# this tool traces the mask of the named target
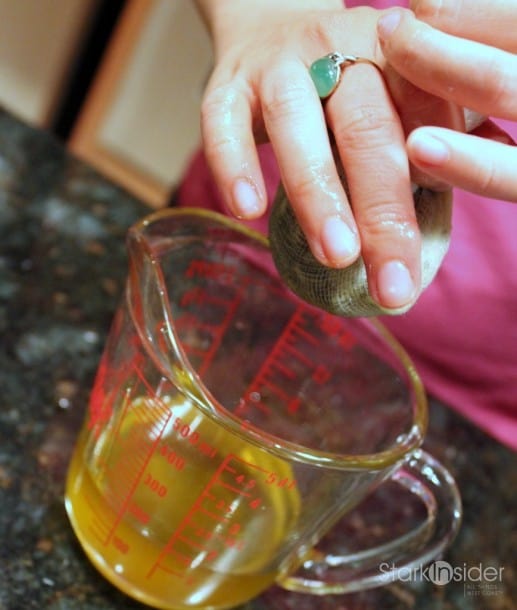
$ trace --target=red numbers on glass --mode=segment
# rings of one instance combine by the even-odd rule
[[[176,453],[176,452],[165,444],[162,444],[160,448],[160,453],[174,469],[180,471],[184,469],[186,463],[184,458]]]
[[[160,497],[165,497],[167,493],[167,487],[163,484],[157,479],[152,476],[152,474],[148,472],[145,477],[144,482],[143,480],[144,485],[148,487],[152,491]]]
[[[322,313],[319,319],[319,326],[322,332],[331,337],[335,337],[340,346],[345,349],[349,349],[357,343],[357,339],[349,330],[340,318],[329,314]]]
[[[180,418],[176,417],[173,423],[173,428],[181,439],[185,439],[201,453],[206,456],[212,458],[216,456],[217,450],[211,445],[202,439],[201,435],[196,431],[191,429],[191,426]]]
[[[294,488],[296,484],[294,480],[284,477],[280,478],[276,473],[270,472],[266,478],[266,483],[269,485],[273,485],[279,488],[284,488],[289,490]]]

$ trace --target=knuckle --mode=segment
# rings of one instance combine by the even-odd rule
[[[201,120],[208,123],[215,121],[219,121],[221,117],[226,113],[231,112],[237,101],[237,95],[235,89],[225,85],[212,88],[207,90],[204,95],[201,104]]]
[[[304,33],[306,39],[310,42],[312,47],[318,49],[332,49],[335,45],[335,41],[341,38],[343,25],[342,20],[336,17],[335,13],[328,13],[330,14],[321,13],[319,17],[310,24]]]
[[[304,83],[291,82],[289,78],[279,78],[269,83],[265,83],[263,91],[262,102],[262,109],[265,117],[275,122],[304,117],[306,106],[311,103],[312,99],[311,91],[307,89]]]
[[[493,162],[487,162],[481,166],[480,171],[478,175],[478,179],[480,187],[481,193],[490,193],[497,189],[499,185],[500,179],[496,166]]]
[[[218,158],[222,158],[227,154],[228,154],[239,146],[239,139],[236,137],[229,134],[225,135],[219,132],[208,135],[204,132],[203,136],[204,146],[206,157],[210,159]]]
[[[368,241],[376,241],[389,239],[405,245],[405,247],[418,245],[420,241],[420,234],[415,217],[399,206],[381,199],[368,209],[368,211],[361,219],[361,232]]]
[[[322,187],[326,191],[331,190],[327,186],[331,181],[331,173],[323,169],[317,173],[319,178],[315,179],[314,171],[309,170],[298,172],[295,174],[291,174],[289,182],[289,194],[298,201],[303,202],[310,202],[313,206],[321,197],[321,191]]]
[[[382,143],[392,143],[395,137],[397,130],[397,126],[392,117],[388,117],[382,110],[375,106],[365,104],[349,111],[341,116],[339,122],[333,130],[337,141],[348,148],[357,149],[371,148]]]
[[[488,97],[488,104],[492,111],[507,110],[515,105],[514,104],[516,91],[514,83],[514,70],[511,74],[501,64],[495,54],[490,60],[485,73],[487,75],[484,88]]]
[[[226,85],[209,89],[203,97],[200,110],[200,120],[204,147],[208,155],[224,154],[224,151],[239,144],[239,135],[245,127],[241,122],[237,106],[242,102],[242,95],[234,88]]]

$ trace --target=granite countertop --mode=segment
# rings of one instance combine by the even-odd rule
[[[0,590],[0,610],[57,609],[103,610],[120,609],[145,609],[115,589],[90,566],[69,525],[63,503],[64,478],[74,441],[86,408],[89,391],[114,311],[121,295],[126,272],[125,233],[130,224],[150,210],[77,159],[72,158],[51,135],[28,127],[0,110]],[[398,582],[379,589],[348,595],[312,597],[272,589],[246,606],[246,610],[314,609],[329,610],[447,609],[506,610],[517,608],[516,554],[517,542],[517,456],[438,402],[430,400],[431,424],[425,447],[455,475],[464,502],[464,519],[460,533],[444,557],[453,567],[493,566],[502,569],[502,579],[492,583],[455,581],[443,586],[426,582]]]

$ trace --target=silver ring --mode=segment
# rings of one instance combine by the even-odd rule
[[[318,93],[319,97],[323,100],[329,97],[336,89],[340,81],[342,73],[342,68],[359,63],[367,63],[375,67],[378,71],[382,73],[380,66],[370,59],[353,55],[344,55],[338,52],[334,51],[313,62],[309,69],[309,73]]]

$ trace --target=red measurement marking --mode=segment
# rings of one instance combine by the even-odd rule
[[[209,349],[207,350],[202,363],[197,372],[201,377],[210,365],[221,344],[223,338],[233,318],[242,298],[242,297],[239,291],[232,301],[228,302],[228,309],[221,323],[217,328],[213,336],[213,339]]]
[[[226,279],[230,280],[236,276],[237,269],[227,264],[210,261],[200,260],[192,260],[190,263],[185,275],[188,277],[193,277],[197,276],[215,279],[222,281]]]
[[[163,563],[164,560],[167,555],[173,552],[173,548],[175,543],[189,524],[196,512],[200,510],[202,502],[208,489],[212,486],[219,476],[219,472],[224,466],[225,461],[231,457],[229,455],[222,463],[220,467],[217,469],[205,488],[191,507],[182,521],[169,539],[147,574],[147,578],[151,578],[158,567],[159,569],[165,569]]]
[[[296,377],[296,375],[294,371],[293,371],[281,362],[277,360],[277,361],[273,362],[271,366],[278,370],[286,377],[292,379]]]
[[[114,536],[113,541],[114,546],[123,554],[127,554],[129,550],[129,546],[124,540],[117,536]]]
[[[89,524],[89,528],[88,529],[91,535],[95,538],[102,544],[104,543],[105,538],[106,534],[103,530],[97,523],[93,522]]]
[[[318,345],[317,339],[304,329],[304,315],[309,313],[304,305],[297,308],[286,325],[258,372],[245,394],[247,405],[257,407],[268,414],[269,408],[260,401],[261,394],[260,390],[264,387],[269,389],[288,405],[289,412],[295,412],[299,407],[299,399],[289,395],[281,388],[268,379],[271,371],[276,368],[290,378],[295,378],[296,374],[285,365],[282,360],[285,356],[285,352],[289,352],[305,365],[312,368],[314,364],[310,359],[293,346],[292,342],[301,338],[313,345]],[[245,410],[243,405],[238,407],[241,413]],[[255,395],[259,400],[254,400]]]
[[[181,308],[193,304],[199,304],[203,305],[206,303],[210,303],[217,306],[221,305],[222,306],[226,305],[227,300],[210,293],[204,288],[199,286],[197,286],[187,291],[181,296],[180,303]]]
[[[114,489],[113,484],[108,487],[103,493],[104,499],[112,506],[117,506],[124,500],[125,496],[125,487],[123,482],[128,478],[123,470],[117,468],[117,474],[119,475],[116,482],[118,485],[119,489]]]
[[[292,355],[304,364],[309,367],[313,366],[314,363],[302,353],[297,349],[286,341],[284,344],[280,346],[280,349],[290,353]]]
[[[183,536],[178,536],[178,538],[177,539],[198,550],[205,551],[207,550],[205,546],[197,542],[196,542],[190,538]]]
[[[168,413],[169,411],[167,406],[156,393],[153,387],[149,383],[143,374],[140,368],[135,366],[135,371],[138,377],[146,389],[148,394],[158,405],[162,410],[164,412]],[[154,420],[155,415],[151,416]]]
[[[144,425],[148,424],[153,421],[153,417],[148,414],[141,408],[144,403],[142,400],[142,404],[138,405],[133,405],[134,407],[132,411],[132,414],[135,420]]]
[[[331,373],[328,368],[324,365],[319,364],[315,369],[312,374],[312,378],[315,382],[319,384],[323,384],[327,382],[331,377]]]
[[[293,414],[295,414],[299,409],[301,405],[301,398],[297,397],[292,399],[287,403],[287,409],[288,413]]]
[[[131,484],[128,492],[117,514],[104,543],[105,545],[109,544],[115,534],[116,530],[129,507],[136,489],[147,468],[150,461],[157,448],[162,436],[171,416],[171,412],[168,412],[156,437],[150,445],[146,456]]]
[[[345,349],[349,349],[357,344],[357,339],[343,323],[342,319],[339,318],[330,314],[321,313],[318,321],[320,329],[327,335],[337,338],[338,343]]]
[[[122,405],[122,410],[121,417],[119,417],[117,424],[114,430],[114,435],[115,441],[120,435],[120,430],[123,422],[127,414],[131,400],[134,388],[133,385],[126,390]]]
[[[219,484],[223,487],[228,489],[233,492],[237,495],[245,497],[252,497],[252,495],[251,494],[244,491],[240,488],[237,488],[228,484],[222,482]]]
[[[200,357],[203,361],[198,371],[205,371],[213,358],[213,353],[217,348],[220,343],[225,330],[218,325],[203,323],[196,316],[188,314],[184,314],[177,319],[177,326],[179,330],[185,329],[187,333],[190,328],[194,328],[198,331],[202,330],[211,337],[212,342],[209,349],[192,345],[182,340],[181,346],[184,350],[191,355]],[[225,324],[227,316],[224,317],[223,324]],[[216,346],[213,345],[214,339],[217,343]],[[225,305],[230,304],[226,300]]]
[[[249,401],[244,405],[238,407],[238,413],[241,414],[244,410],[244,406],[248,406],[252,405],[255,408],[263,412],[268,415],[272,412],[266,404],[265,404],[258,398],[258,393],[254,392],[257,396],[256,397],[248,393],[244,397]],[[236,413],[237,414],[237,410]]]
[[[191,561],[191,557],[180,552],[174,549],[170,553],[175,556],[179,561],[187,567],[190,565]]]
[[[170,568],[166,566],[161,566],[161,569],[165,572],[171,576],[175,576],[181,578],[185,575],[183,573],[176,570]]]
[[[231,466],[230,462],[236,462],[245,464],[247,468],[252,468],[258,472],[269,473],[269,471],[230,454],[224,459],[200,494],[188,510],[185,516],[171,536],[147,574],[147,578],[151,578],[157,569],[169,571],[164,563],[166,557],[174,551],[174,546],[176,542],[181,540],[188,528],[199,528],[195,523],[196,514],[202,513],[211,517],[218,523],[228,523],[229,519],[206,510],[203,505],[206,500],[217,501],[217,494],[210,492],[214,487],[226,484],[221,477],[224,471],[229,472],[235,475],[238,473],[237,469]],[[230,527],[228,532],[233,534],[241,528],[239,527],[236,531],[235,526],[240,524],[233,523]],[[215,556],[215,551],[211,550],[205,560],[209,560],[212,555]],[[238,490],[240,494],[243,490]]]
[[[267,387],[275,394],[285,402],[290,402],[291,398],[284,390],[266,378],[262,378],[262,387]]]
[[[195,287],[183,293],[181,297],[179,302],[181,307],[185,307],[189,305],[194,303],[198,303],[202,302],[202,298],[204,291],[199,287]]]
[[[230,455],[229,458],[236,462],[240,463],[255,470],[265,474],[267,474],[271,471],[258,465],[245,460],[235,455]],[[223,469],[234,474],[238,473],[237,469],[232,467],[227,463]]]
[[[316,346],[320,345],[318,339],[308,332],[305,327],[302,326],[302,317],[303,313],[307,313],[306,308],[298,308],[293,317],[291,326],[299,336]]]
[[[133,515],[138,521],[145,525],[150,521],[150,515],[145,511],[136,503],[131,503],[129,507],[129,513]]]
[[[201,507],[197,509],[197,511],[209,517],[213,520],[219,523],[226,523],[230,520],[228,519],[230,518],[222,516],[207,510],[207,509]]]
[[[102,544],[105,539],[107,533],[109,529],[109,524],[104,520],[100,514],[97,509],[90,500],[87,500],[87,503],[95,517],[90,523],[89,528],[90,531]]]

